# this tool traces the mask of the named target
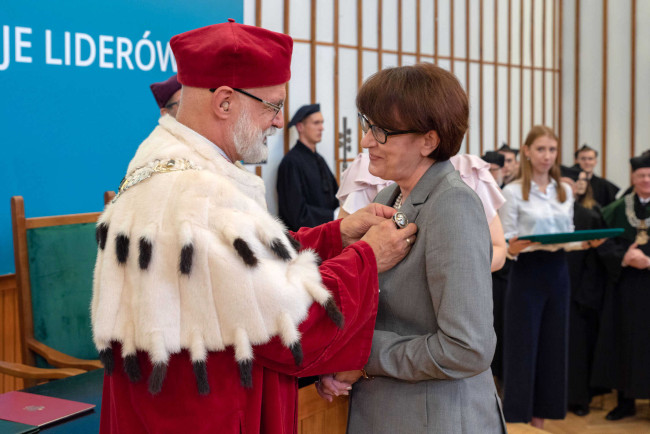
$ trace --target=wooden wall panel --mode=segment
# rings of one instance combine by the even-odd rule
[[[608,64],[607,48],[608,32],[608,0],[603,0],[603,18],[602,41],[602,66],[603,70],[601,94],[602,101],[601,108],[601,117],[602,139],[601,146],[602,148],[600,161],[602,177],[607,177],[607,111],[607,86]]]
[[[335,398],[331,404],[319,397],[314,385],[310,385],[299,390],[298,405],[298,434],[318,434],[322,433],[335,434],[345,434],[347,425],[348,409],[348,397],[343,396]]]
[[[637,33],[636,28],[637,0],[632,0],[632,10],[630,18],[631,42],[630,46],[631,56],[631,61],[630,94],[631,92],[630,101],[630,155],[632,156],[636,155],[635,148],[635,144],[636,136],[635,134],[636,120],[636,43]]]
[[[562,0],[531,0],[530,4],[518,3],[516,11],[512,0],[449,0],[441,5],[439,0],[358,0],[352,2],[309,0],[310,7],[304,18],[308,23],[294,42],[309,47],[309,57],[304,59],[310,66],[308,75],[291,78],[308,82],[310,101],[315,102],[318,95],[334,92],[332,100],[334,106],[327,109],[335,116],[331,119],[333,142],[321,145],[322,152],[333,153],[333,172],[339,176],[342,169],[343,155],[338,144],[342,116],[355,119],[357,113],[348,113],[351,107],[344,108],[339,80],[348,72],[340,59],[340,48],[356,51],[356,77],[360,84],[371,71],[394,65],[410,64],[414,61],[430,61],[465,76],[463,82],[473,104],[471,116],[475,119],[465,139],[464,152],[483,153],[498,146],[504,141],[515,147],[519,146],[531,124],[543,122],[557,129],[561,122],[559,114],[561,101],[560,62],[561,34],[556,42],[555,30],[561,27],[555,23],[561,17],[561,7],[554,6]],[[317,48],[324,46],[333,47],[333,76],[330,81],[315,78],[319,62],[330,60],[318,57]],[[293,1],[283,0],[282,30],[291,35],[290,18]],[[341,36],[343,19],[348,24],[357,21],[356,38]],[[351,161],[357,151],[361,151],[360,142],[361,134],[353,136],[352,153],[346,160]],[[255,2],[257,25],[261,22],[259,14],[264,14],[264,0],[250,0]],[[367,23],[372,23],[372,37],[363,34]],[[425,4],[433,19],[422,20]],[[507,72],[500,84],[499,67],[505,67]],[[317,8],[328,8],[324,16],[317,15]],[[499,34],[500,27],[505,25],[507,11],[507,32]],[[499,98],[500,87],[506,90],[507,98]],[[455,62],[464,62],[464,71],[459,71]],[[286,154],[291,143],[285,139],[283,148]],[[409,22],[412,16],[419,17],[410,26]],[[292,116],[289,107],[284,121]],[[428,43],[425,53],[423,36]],[[414,43],[405,43],[411,40],[415,30]],[[356,14],[355,20],[345,14]],[[504,57],[497,55],[501,49]],[[369,54],[374,54],[371,64]],[[291,21],[299,19],[295,14]]]

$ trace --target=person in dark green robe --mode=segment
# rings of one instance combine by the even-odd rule
[[[622,197],[603,209],[603,217],[608,227],[626,229],[622,235],[603,244],[598,251],[608,271],[608,286],[605,297],[592,377],[592,386],[611,388],[618,390],[618,406],[606,415],[607,420],[618,420],[636,413],[634,399],[650,399],[650,277],[650,246],[648,230],[650,223],[650,157],[631,158],[633,192]]]

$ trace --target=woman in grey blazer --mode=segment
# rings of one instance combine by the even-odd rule
[[[490,368],[496,340],[493,326],[490,264],[491,260],[491,241],[488,227],[479,197],[462,181],[448,159],[458,152],[468,125],[468,103],[466,94],[453,74],[429,63],[382,70],[366,80],[356,99],[363,133],[361,145],[369,151],[371,174],[397,182],[380,192],[375,201],[396,208],[419,228],[412,250],[402,262],[392,269],[379,275],[379,306],[371,353],[364,372],[354,371],[337,375],[337,380],[353,382],[362,374],[369,376],[355,383],[352,390],[348,426],[348,433],[505,433],[505,425]]]

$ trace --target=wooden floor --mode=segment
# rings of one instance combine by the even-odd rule
[[[508,434],[542,434],[546,433],[563,434],[650,434],[650,400],[637,400],[637,415],[614,422],[605,420],[605,415],[616,406],[616,394],[610,394],[603,397],[596,397],[592,402],[590,414],[584,417],[577,416],[570,412],[564,420],[547,420],[543,431],[526,424],[507,424]],[[347,397],[337,397],[332,404],[320,399],[313,385],[299,390],[299,401],[298,430],[299,434],[344,434],[346,430],[347,410]]]
[[[564,420],[547,420],[544,427],[544,431],[536,430],[528,425],[518,424],[508,424],[508,434],[539,434],[543,432],[559,434],[650,434],[650,400],[636,400],[637,412],[636,416],[627,418],[614,422],[605,420],[605,415],[616,406],[616,394],[608,394],[604,398],[596,397],[592,402],[590,414],[584,417],[577,416],[570,412]]]

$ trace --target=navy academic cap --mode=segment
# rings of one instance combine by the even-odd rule
[[[516,155],[518,155],[519,151],[518,149],[511,148],[505,143],[503,143],[501,147],[496,151],[499,152],[508,152],[513,153]]]
[[[632,158],[630,160],[631,167],[633,172],[641,168],[649,168],[650,166],[650,155],[646,155],[646,153],[645,153],[640,156]]]
[[[498,165],[499,167],[503,167],[505,162],[505,156],[495,151],[487,151],[481,158],[485,161],[489,163]]]
[[[314,113],[320,112],[320,104],[316,103],[317,104],[304,105],[298,109],[289,123],[287,128],[290,128],[303,120],[310,115]]]
[[[599,152],[585,143],[579,148],[575,151],[574,155],[575,159],[577,159],[579,154],[584,151],[593,151],[597,157]]]

